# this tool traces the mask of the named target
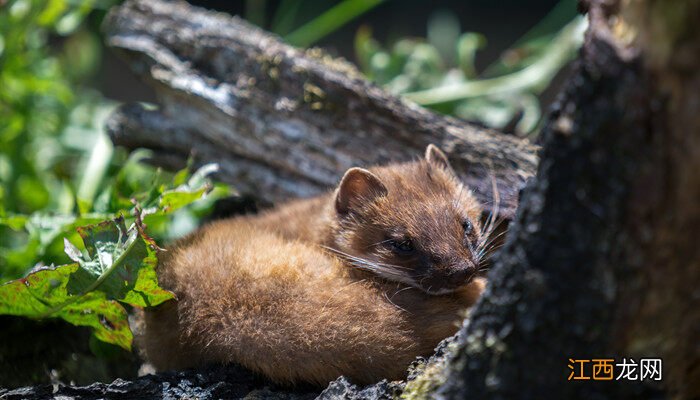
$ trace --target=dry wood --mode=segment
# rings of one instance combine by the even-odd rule
[[[399,99],[365,80],[354,67],[317,49],[304,51],[290,47],[274,36],[252,26],[238,18],[199,9],[182,2],[143,0],[127,2],[108,15],[105,26],[108,45],[122,53],[131,68],[156,90],[159,109],[151,109],[138,104],[124,106],[112,116],[108,126],[113,142],[130,148],[145,147],[155,151],[154,162],[166,166],[180,165],[192,153],[199,162],[218,162],[222,168],[220,179],[267,202],[315,195],[335,185],[344,171],[353,166],[408,160],[420,156],[430,142],[444,148],[463,179],[491,209],[494,177],[500,194],[502,216],[511,217],[516,207],[518,191],[534,172],[537,162],[536,147],[528,142],[434,113]]]

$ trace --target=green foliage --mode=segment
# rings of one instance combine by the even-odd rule
[[[576,17],[575,1],[563,0],[549,15],[505,53],[498,62],[478,74],[475,64],[476,53],[486,45],[486,40],[482,35],[472,32],[461,33],[458,19],[449,12],[437,12],[428,20],[428,36],[426,40],[414,39],[400,39],[388,51],[372,38],[369,28],[361,28],[356,35],[355,46],[358,61],[363,71],[368,77],[392,92],[438,111],[470,120],[478,121],[488,126],[500,129],[517,119],[516,132],[520,134],[534,133],[541,116],[538,95],[546,88],[559,70],[572,59],[582,40],[585,23],[583,17]]]
[[[77,195],[75,190],[82,175],[74,172],[84,161],[102,133],[98,127],[111,106],[97,94],[83,89],[76,82],[88,79],[97,67],[100,49],[99,40],[83,23],[84,18],[97,6],[107,7],[108,3],[30,0],[10,0],[0,8],[0,217],[6,222],[0,228],[0,281],[19,276],[41,260],[46,250],[52,248],[52,238],[61,232],[60,227],[75,221]],[[50,38],[55,38],[57,51],[52,51],[49,45]],[[60,250],[60,243],[53,248]]]
[[[497,129],[513,129],[518,135],[532,135],[536,133],[542,114],[538,97],[548,86],[557,73],[572,59],[581,43],[586,21],[576,13],[576,0],[561,0],[547,16],[503,53],[502,57],[482,71],[477,71],[475,64],[477,52],[486,46],[486,38],[477,32],[462,32],[457,17],[448,11],[439,10],[429,18],[426,39],[403,38],[386,48],[373,39],[370,27],[361,27],[356,34],[355,45],[357,62],[366,76],[396,94],[443,113],[478,122]],[[309,5],[297,0],[282,0],[266,27],[266,1],[247,0],[245,18],[282,36],[290,44],[302,47],[311,45],[366,12],[382,4],[383,0],[341,0],[330,6]],[[295,25],[305,18],[309,21],[294,29]]]
[[[78,104],[92,104],[96,95],[83,92],[74,82],[88,79],[97,68],[100,51],[99,40],[80,23],[97,4],[93,2],[71,2],[63,0],[10,0],[0,8],[0,122],[0,216],[9,209],[29,213],[45,208],[69,209],[71,200],[70,186],[63,180],[71,169],[77,150],[64,141],[70,138],[60,135],[68,126],[83,127],[93,121],[82,121]],[[57,54],[51,52],[48,44],[51,37],[60,38],[62,51]],[[91,145],[95,139],[82,143],[81,146]],[[104,105],[100,101],[97,107]]]
[[[146,307],[158,304],[173,296],[157,285],[155,242],[143,231],[148,224],[149,235],[162,242],[192,230],[217,197],[228,194],[228,188],[210,184],[206,177],[217,169],[209,164],[193,174],[187,168],[173,175],[146,165],[147,152],[136,152],[129,156],[113,148],[103,129],[105,119],[116,105],[86,87],[99,65],[102,48],[97,28],[106,8],[116,1],[11,0],[0,6],[0,284],[0,313],[35,318],[61,318],[73,324],[92,327],[96,339],[130,349],[132,338],[124,305]],[[198,201],[213,191],[206,201]],[[73,244],[83,242],[80,248]]]
[[[104,292],[96,291],[72,294],[69,288],[70,277],[80,269],[79,264],[71,264],[53,268],[42,267],[31,273],[25,278],[10,282],[0,286],[0,313],[35,318],[59,317],[77,326],[87,326],[93,328],[97,338],[103,341],[116,344],[126,349],[130,349],[132,339],[132,335],[129,329],[126,310],[116,301],[108,300]]]
[[[130,349],[131,337],[125,311],[119,302],[140,307],[150,307],[172,298],[171,294],[158,286],[155,268],[157,264],[155,241],[146,234],[141,218],[145,220],[161,218],[196,201],[209,192],[213,187],[205,177],[216,170],[216,165],[206,165],[190,177],[186,170],[176,173],[171,184],[158,183],[162,173],[154,171],[149,184],[142,193],[133,193],[128,207],[125,199],[110,187],[105,192],[104,204],[130,212],[134,217],[130,228],[126,229],[124,217],[107,213],[84,216],[69,215],[49,216],[36,213],[30,216],[15,216],[0,219],[0,223],[19,228],[23,223],[31,239],[28,252],[33,258],[60,237],[63,241],[64,251],[73,263],[54,267],[45,267],[42,262],[25,276],[0,286],[0,313],[36,318],[61,318],[76,325],[92,327],[98,339]],[[85,246],[82,251],[65,238],[75,226]],[[124,183],[125,174],[119,174],[114,184]],[[80,226],[96,220],[103,221],[94,225]],[[135,168],[131,162],[125,169]]]
[[[384,0],[344,0],[342,1],[284,37],[286,41],[295,46],[306,47],[314,43],[325,36],[333,32],[353,19],[380,4]]]
[[[327,2],[305,2],[298,0],[282,0],[276,8],[275,13],[269,17],[271,22],[267,25],[267,0],[246,0],[245,17],[248,21],[284,37],[285,41],[292,45],[300,47],[308,47],[380,4],[386,0],[342,0],[330,3],[336,3],[329,7]],[[305,19],[309,19],[302,24],[298,23]]]
[[[35,318],[59,317],[75,325],[92,327],[98,339],[130,350],[132,337],[126,317],[127,313],[118,301],[137,306],[155,305],[172,298],[172,294],[158,287],[155,275],[156,256],[147,236],[134,224],[128,231],[125,227],[123,217],[79,229],[87,251],[86,255],[65,239],[66,252],[76,263],[53,267],[41,267],[31,272],[25,277],[0,286],[0,313]]]
[[[155,243],[145,233],[142,226],[136,221],[128,231],[125,226],[123,216],[116,219],[105,221],[100,224],[77,228],[87,251],[87,256],[65,238],[64,240],[66,252],[73,261],[78,263],[79,267],[70,277],[67,288],[72,295],[78,295],[98,289],[104,293],[108,299],[121,301],[134,306],[145,307],[153,306],[172,298],[171,294],[157,286],[155,271],[157,260],[155,253]]]

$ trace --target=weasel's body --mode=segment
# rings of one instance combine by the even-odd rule
[[[400,379],[415,356],[429,355],[440,340],[454,333],[465,309],[474,304],[483,289],[484,281],[472,278],[478,266],[476,236],[469,220],[478,227],[479,206],[451,175],[445,160],[430,161],[430,147],[428,160],[371,170],[349,170],[335,193],[290,204],[255,217],[245,217],[212,223],[177,243],[162,255],[158,271],[160,285],[175,292],[177,299],[145,312],[145,333],[140,340],[147,357],[158,370],[190,367],[211,363],[237,363],[279,382],[308,382],[322,385],[344,374],[358,383],[370,383],[384,378]],[[451,237],[453,229],[463,229],[461,242]],[[415,177],[402,177],[402,170],[421,176]],[[452,225],[454,215],[460,220]]]

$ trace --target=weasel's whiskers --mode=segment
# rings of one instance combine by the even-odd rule
[[[411,279],[407,276],[408,275],[400,270],[408,268],[395,265],[376,262],[352,255],[334,248],[327,246],[321,246],[349,262],[357,267],[377,274],[381,276],[389,277],[404,282]]]

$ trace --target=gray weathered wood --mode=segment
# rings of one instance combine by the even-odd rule
[[[512,217],[517,201],[517,194],[526,179],[533,174],[537,163],[536,147],[528,142],[433,113],[414,104],[403,101],[368,82],[348,62],[332,58],[317,49],[305,51],[290,47],[274,36],[250,25],[238,18],[199,9],[182,2],[142,0],[127,2],[109,14],[104,26],[108,45],[121,52],[132,69],[156,90],[159,108],[152,109],[136,104],[123,106],[110,118],[108,129],[114,142],[129,148],[145,147],[155,151],[154,163],[166,166],[180,165],[192,153],[198,162],[218,162],[222,168],[220,179],[267,202],[315,195],[335,185],[344,171],[353,166],[408,160],[420,156],[428,143],[436,143],[448,153],[457,171],[491,209],[493,182],[497,182],[503,216]]]

